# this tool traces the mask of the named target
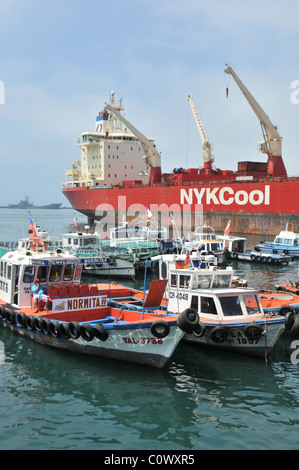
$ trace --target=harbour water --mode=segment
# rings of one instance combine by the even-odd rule
[[[0,367],[0,449],[53,450],[61,449],[72,450],[82,449],[106,451],[107,455],[119,451],[178,451],[221,450],[282,449],[287,450],[299,448],[299,364],[292,363],[288,354],[275,356],[267,361],[202,349],[182,343],[164,369],[159,371],[136,365],[98,358],[77,356],[67,352],[53,350],[14,335],[8,331],[0,328],[0,339],[3,345]],[[288,266],[269,266],[246,263],[235,263],[236,274],[248,280],[250,286],[264,289],[271,288],[278,282],[299,279],[299,259]],[[0,240],[15,240],[27,234],[29,219],[27,211],[0,209]],[[66,209],[54,210],[36,210],[34,214],[40,227],[54,236],[58,236],[72,228],[73,211]],[[251,237],[247,243],[253,247],[258,240]],[[86,223],[85,217],[77,213],[78,222]],[[143,277],[134,283],[143,285]]]

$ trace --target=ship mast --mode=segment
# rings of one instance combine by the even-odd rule
[[[232,68],[226,64],[225,73],[231,75],[242,92],[251,107],[258,118],[260,122],[264,139],[263,141],[259,142],[259,151],[266,154],[268,156],[267,169],[267,174],[273,176],[286,176],[287,174],[282,158],[282,138],[278,132],[277,126],[273,125],[270,119],[248,90]]]

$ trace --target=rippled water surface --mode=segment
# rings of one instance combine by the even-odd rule
[[[164,369],[159,371],[136,365],[96,358],[85,357],[51,349],[14,335],[5,329],[0,329],[0,337],[4,344],[4,359],[0,365],[0,449],[52,449],[159,450],[244,449],[299,449],[299,365],[292,364],[282,345],[282,353],[268,361],[244,357],[231,353],[221,353],[182,343]],[[248,279],[250,285],[265,289],[273,286],[278,282],[298,278],[299,260],[288,266],[273,267],[240,263],[234,265],[239,276]],[[8,211],[0,208],[0,239],[14,240],[24,234],[19,230],[22,223],[26,234],[28,226],[25,211]],[[57,236],[70,228],[74,212],[70,210],[39,211],[42,227]]]

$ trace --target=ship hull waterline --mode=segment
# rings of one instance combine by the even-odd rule
[[[185,186],[145,185],[126,188],[117,187],[109,188],[85,187],[71,187],[63,189],[63,193],[69,201],[74,209],[87,216],[90,223],[104,218],[107,212],[113,215],[116,223],[121,221],[125,211],[132,217],[143,208],[149,207],[152,213],[158,212],[167,217],[172,212],[178,226],[191,230],[202,221],[212,226],[217,231],[223,231],[229,219],[234,233],[244,233],[268,235],[276,235],[278,231],[288,223],[291,226],[299,226],[299,179],[283,181],[247,182],[233,182]]]

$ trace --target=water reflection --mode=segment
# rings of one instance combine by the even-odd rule
[[[0,369],[0,386],[2,411],[0,448],[93,449],[198,449],[260,448],[264,446],[264,437],[274,422],[279,428],[279,447],[290,448],[295,442],[294,432],[299,430],[293,411],[298,403],[298,393],[294,388],[298,380],[298,369],[289,364],[253,359],[232,354],[201,349],[185,344],[181,345],[165,369],[158,371],[139,366],[96,358],[88,358],[50,349],[15,336],[5,330],[3,336],[5,346],[6,362]],[[275,448],[274,441],[267,443],[266,448]],[[292,427],[292,436],[288,434]]]

